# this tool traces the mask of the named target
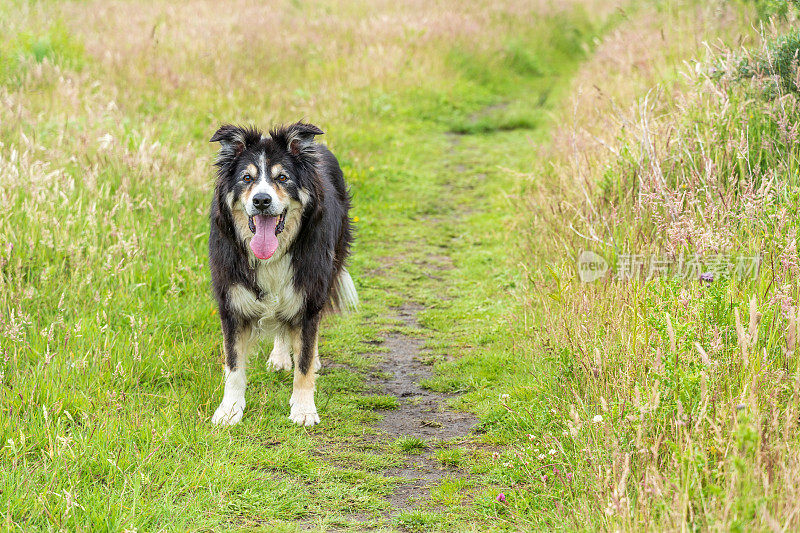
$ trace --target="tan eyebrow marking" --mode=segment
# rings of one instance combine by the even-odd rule
[[[253,164],[251,163],[246,167],[245,171],[250,174],[250,176],[254,178],[258,175],[258,171],[257,167]]]
[[[271,170],[272,178],[274,178],[278,176],[281,171],[283,171],[283,168],[281,164],[276,164],[272,166]]]

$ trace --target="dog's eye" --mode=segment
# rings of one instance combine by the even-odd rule
[[[246,183],[250,183],[252,180],[252,176],[248,174],[244,174],[242,180]]]
[[[288,178],[285,174],[281,174],[277,176],[276,180],[280,182],[285,182],[289,179]]]

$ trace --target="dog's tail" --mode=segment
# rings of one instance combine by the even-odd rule
[[[335,281],[331,296],[331,306],[333,311],[340,313],[353,312],[357,311],[359,302],[358,295],[352,279],[346,268],[342,268]]]

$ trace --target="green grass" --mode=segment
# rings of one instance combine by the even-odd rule
[[[397,523],[405,529],[411,531],[417,532],[426,531],[430,531],[438,529],[442,526],[441,521],[441,517],[433,513],[418,511],[404,511],[397,517]]]
[[[433,5],[422,14],[403,3],[382,6],[333,0],[317,5],[290,3],[268,12],[240,4],[230,9],[203,3],[146,6],[122,4],[94,16],[96,6],[81,3],[11,2],[0,6],[0,111],[0,503],[0,523],[10,530],[295,530],[299,521],[312,528],[442,530],[632,529],[649,522],[612,518],[604,511],[639,427],[651,438],[682,408],[692,410],[703,395],[703,368],[668,357],[656,374],[648,374],[641,347],[668,343],[667,312],[682,354],[711,339],[699,323],[722,322],[730,345],[733,302],[745,301],[734,284],[717,284],[695,297],[703,322],[677,304],[681,287],[652,284],[634,295],[594,294],[573,283],[562,255],[526,214],[531,194],[550,212],[540,217],[561,228],[552,242],[569,240],[551,175],[557,172],[545,151],[576,72],[609,28],[637,24],[638,9],[616,11],[604,2],[534,8],[517,2]],[[319,346],[323,359],[337,363],[318,379],[317,404],[323,424],[304,430],[287,421],[291,375],[266,370],[269,341],[252,358],[245,419],[233,428],[213,428],[208,420],[222,394],[221,335],[210,291],[206,255],[213,149],[206,141],[222,121],[272,125],[302,118],[321,126],[353,190],[358,238],[350,267],[362,300],[361,313],[327,320]],[[392,509],[387,499],[400,480],[387,472],[428,449],[420,438],[388,438],[374,428],[382,410],[402,408],[397,398],[384,394],[369,376],[381,370],[375,344],[389,332],[419,333],[391,321],[391,308],[412,300],[423,307],[418,317],[435,372],[424,386],[455,395],[450,407],[472,411],[481,418],[475,436],[433,450],[433,460],[450,474],[410,509]],[[704,502],[727,488],[759,459],[758,412],[748,409],[735,413],[730,445],[743,452],[729,463],[737,473],[711,471],[725,447],[674,438],[663,443],[676,464],[663,487],[702,472],[704,482],[686,489],[692,502]],[[642,398],[657,389],[664,400],[646,424],[620,426],[630,404],[611,394],[636,386]],[[619,159],[596,198],[621,205],[634,159]],[[595,347],[629,373],[618,381],[594,383]],[[744,528],[767,494],[760,501],[737,498],[733,512]],[[664,18],[691,12],[693,4],[667,2],[656,7]],[[722,139],[740,129],[741,122],[707,123]],[[632,215],[614,227],[619,239],[634,226]],[[652,516],[671,516],[668,502],[655,501]],[[591,313],[581,306],[587,294],[601,302]],[[741,382],[723,378],[726,399]],[[606,424],[584,424],[600,412]],[[563,438],[578,421],[576,440]],[[453,268],[436,268],[445,255]],[[765,309],[762,321],[780,320]],[[789,406],[788,383],[780,401]],[[770,350],[781,341],[771,332]]]
[[[581,59],[599,21],[582,12],[526,13],[531,28],[511,38],[516,19],[504,14],[480,29],[480,47],[465,35],[452,39],[434,24],[425,46],[378,26],[368,37],[386,47],[411,47],[421,61],[403,72],[342,60],[362,36],[346,28],[364,6],[337,6],[338,19],[301,5],[285,7],[287,16],[309,17],[331,26],[326,43],[310,33],[302,46],[289,37],[305,30],[297,24],[284,40],[253,47],[249,54],[218,54],[224,40],[184,40],[215,20],[207,11],[164,21],[153,9],[125,33],[127,5],[100,25],[82,4],[12,4],[0,8],[1,17],[11,21],[4,57],[0,165],[5,179],[0,185],[0,303],[3,335],[0,339],[0,514],[11,529],[169,530],[291,528],[299,520],[321,527],[374,523],[391,527],[426,528],[436,524],[488,524],[492,517],[470,505],[405,510],[394,520],[386,497],[398,480],[385,474],[408,452],[418,452],[423,443],[407,439],[394,446],[375,430],[376,410],[398,408],[397,399],[380,393],[363,372],[381,367],[368,355],[385,332],[395,330],[388,308],[410,300],[426,306],[420,316],[432,352],[452,355],[456,363],[440,363],[431,384],[441,390],[472,391],[491,399],[499,360],[509,356],[501,319],[508,309],[504,221],[513,215],[505,206],[505,192],[514,180],[501,166],[527,169],[535,156],[529,149],[529,136],[543,137],[541,117]],[[222,395],[221,340],[206,264],[207,207],[211,196],[213,148],[206,141],[220,122],[252,122],[265,126],[302,117],[323,127],[353,189],[358,235],[351,266],[363,304],[360,314],[327,321],[319,348],[325,359],[340,364],[319,377],[317,402],[324,424],[306,431],[287,421],[291,376],[266,370],[268,343],[252,358],[246,419],[231,429],[211,427],[208,418]],[[479,135],[452,139],[453,124],[488,113],[497,105],[507,105],[510,118],[486,119]],[[491,349],[487,364],[462,373],[460,358],[475,346]],[[428,277],[430,255],[452,256],[455,269]],[[570,41],[550,41],[572,23],[576,26]],[[486,473],[486,455],[475,455],[474,471]],[[535,61],[548,66],[545,73],[531,67]]]
[[[48,21],[47,27],[41,27],[28,31],[22,31],[8,35],[6,31],[0,30],[0,37],[5,37],[0,48],[0,81],[5,85],[18,85],[33,66],[47,61],[74,70],[80,70],[85,61],[84,49],[79,39],[72,35],[60,20]]]
[[[356,399],[357,405],[363,409],[370,410],[390,410],[397,409],[399,405],[399,401],[395,396],[387,395],[372,395],[368,396],[362,396]]]
[[[427,448],[427,445],[424,440],[418,437],[403,437],[397,440],[396,445],[401,451],[407,454],[419,454]]]
[[[436,460],[445,466],[455,467],[461,465],[464,461],[464,451],[458,448],[453,449],[441,449],[436,451],[434,455]]]

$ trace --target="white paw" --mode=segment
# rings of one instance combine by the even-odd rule
[[[292,422],[301,426],[312,426],[320,422],[313,398],[313,392],[295,392],[290,399],[291,408],[289,417]]]
[[[267,362],[267,368],[272,371],[288,370],[292,370],[292,359],[288,352],[279,352],[273,349]]]
[[[290,420],[296,424],[302,426],[312,426],[320,422],[320,419],[316,411],[310,412],[300,412],[299,408],[292,407],[291,412],[289,416]]]
[[[224,400],[216,410],[211,420],[212,424],[217,425],[235,425],[242,420],[245,403],[243,399],[239,400],[231,401]]]
[[[313,368],[314,372],[318,372],[321,368],[321,362],[319,358],[320,357],[316,357],[313,362]]]

